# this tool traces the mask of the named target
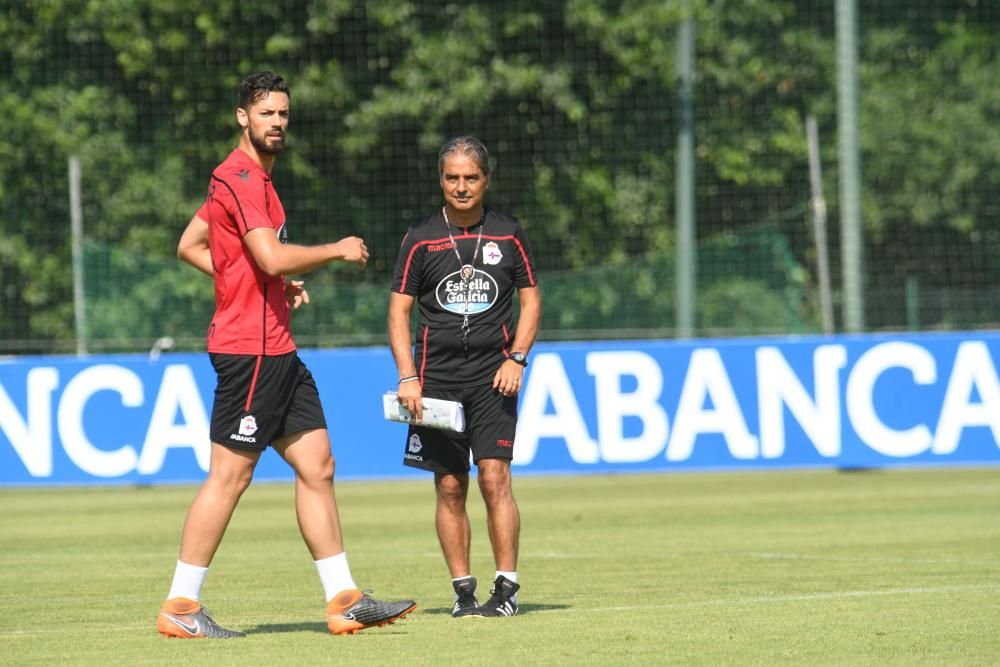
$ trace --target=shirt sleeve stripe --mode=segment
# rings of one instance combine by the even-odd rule
[[[399,291],[401,293],[406,293],[408,274],[414,254],[421,244],[419,243],[413,246],[407,258],[402,277],[401,284]]]
[[[420,241],[414,244],[409,253],[404,269],[399,290],[399,293],[405,294],[406,290],[408,275],[414,254],[421,247],[425,245],[440,243],[450,240],[446,236],[445,238]],[[404,242],[405,244],[406,237],[404,237]]]
[[[427,352],[429,333],[429,326],[425,325],[423,340],[423,350],[420,374],[420,384],[423,385],[426,365],[427,361]]]
[[[241,235],[245,235],[248,233],[249,229],[242,207],[234,189],[224,180],[213,174],[212,176],[212,180],[217,181],[227,188],[235,202],[241,218],[242,218],[243,230]]]

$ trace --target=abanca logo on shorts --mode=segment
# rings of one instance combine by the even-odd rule
[[[409,438],[407,447],[407,451],[404,457],[405,459],[414,461],[423,462],[423,457],[417,454],[422,448],[422,443],[420,437],[417,433],[412,433]]]
[[[238,434],[231,434],[229,438],[236,441],[250,443],[255,443],[256,439],[253,435],[258,429],[254,415],[246,415],[240,421],[238,429]]]

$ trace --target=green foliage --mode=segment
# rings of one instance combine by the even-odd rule
[[[66,159],[78,154],[83,167],[84,217],[88,238],[158,262],[173,263],[177,236],[204,196],[209,172],[235,144],[235,88],[246,72],[267,68],[283,73],[293,85],[293,113],[289,147],[274,175],[288,214],[292,241],[313,244],[359,233],[374,254],[365,276],[340,271],[313,281],[335,283],[338,296],[355,289],[362,304],[386,287],[402,232],[439,203],[435,151],[448,136],[471,133],[483,137],[498,162],[489,203],[518,216],[529,231],[543,279],[646,263],[672,254],[676,125],[676,29],[689,10],[696,27],[697,220],[702,240],[742,233],[809,201],[803,116],[818,118],[831,221],[836,221],[836,74],[833,5],[829,2],[678,0],[435,3],[415,0],[298,0],[250,7],[237,1],[54,0],[14,3],[0,14],[0,102],[7,111],[6,141],[0,143],[0,251],[5,315],[0,323],[0,348],[46,351],[73,338]],[[952,0],[926,5],[898,2],[859,6],[866,283],[876,289],[899,289],[909,275],[940,289],[971,286],[984,291],[1000,282],[1000,273],[982,251],[1000,241],[995,205],[1000,149],[1000,68],[995,39],[1000,23],[994,3]],[[786,281],[812,291],[813,241],[799,218],[780,223],[792,260]],[[671,307],[662,302],[624,317],[642,329],[671,330]],[[573,296],[567,303],[601,303],[583,312],[606,312],[606,284]],[[381,340],[383,325],[375,314],[364,320],[369,339]],[[168,270],[148,288],[172,293],[175,273]],[[872,321],[883,315],[900,326],[899,310],[872,304]],[[544,327],[579,326],[578,316],[561,313]],[[336,317],[345,334],[361,334],[358,322]],[[733,267],[733,280],[748,278],[754,267]],[[730,334],[758,331],[733,319]],[[744,284],[700,295],[739,294]],[[981,313],[980,323],[1000,321],[1000,312]],[[128,317],[94,315],[109,326]],[[637,293],[624,301],[643,304],[648,295]],[[581,293],[595,281],[574,280]],[[938,323],[967,320],[952,313]],[[803,327],[818,319],[804,311]],[[123,341],[129,330],[107,334]]]
[[[213,296],[212,280],[191,267],[175,261],[151,260],[143,253],[92,242],[86,245],[87,325],[91,346],[95,351],[108,350],[147,351],[159,337],[168,336],[179,339],[179,349],[191,348],[207,328],[212,316]]]
[[[757,282],[736,279],[717,283],[707,288],[699,295],[698,320],[700,328],[708,332],[723,332],[730,330],[782,333],[794,332],[802,329],[801,323],[796,320],[796,314],[781,297]]]

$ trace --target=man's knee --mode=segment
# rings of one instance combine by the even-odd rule
[[[511,478],[509,462],[501,459],[485,459],[480,462],[479,468],[478,481],[481,493],[488,505],[497,502],[504,502],[513,497],[511,483]]]
[[[210,466],[206,482],[230,494],[242,494],[251,482],[256,464],[261,452],[228,448],[224,445],[213,442]]]
[[[439,502],[449,505],[464,505],[467,497],[468,489],[468,475],[441,474],[437,474],[435,480],[436,491]]]
[[[253,474],[253,468],[219,468],[215,469],[210,469],[207,481],[213,484],[231,494],[240,495],[248,488],[252,480]]]
[[[316,485],[331,485],[333,481],[335,473],[335,458],[331,455],[323,457],[312,465],[305,465],[296,470],[296,473],[303,482],[311,486]]]

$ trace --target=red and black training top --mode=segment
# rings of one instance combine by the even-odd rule
[[[208,222],[215,292],[216,311],[208,331],[207,351],[211,353],[275,356],[293,352],[296,347],[290,331],[290,311],[285,299],[283,276],[272,277],[260,270],[243,240],[248,231],[262,227],[273,227],[281,242],[286,242],[285,213],[269,175],[243,151],[237,148],[214,171],[210,180],[207,200],[197,213],[198,217]]]
[[[451,228],[461,259],[460,263],[448,234],[448,229],[440,210],[409,229],[402,242],[393,277],[392,291],[416,297],[419,311],[415,350],[415,361],[422,385],[429,387],[465,387],[491,383],[495,373],[509,353],[513,337],[513,297],[515,289],[536,286],[537,280],[532,252],[524,231],[517,219],[487,208],[483,222],[467,228]],[[468,299],[461,283],[460,268],[464,264],[474,264],[475,274],[469,282]],[[463,349],[462,329],[467,300],[469,316],[468,352]],[[472,259],[482,224],[482,237],[478,254]]]

